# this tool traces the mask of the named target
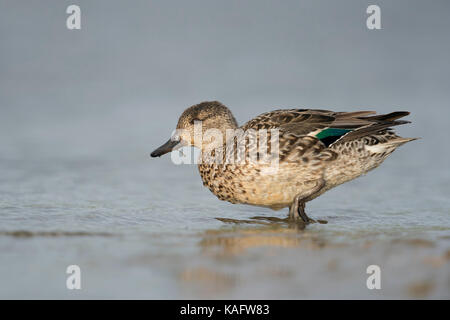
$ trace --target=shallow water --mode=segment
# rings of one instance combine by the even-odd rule
[[[329,224],[300,225],[285,222],[286,210],[276,211],[241,205],[232,205],[218,200],[203,187],[194,166],[174,166],[169,158],[149,159],[145,154],[135,158],[93,160],[89,159],[57,159],[33,162],[4,160],[0,164],[6,175],[1,186],[0,275],[2,298],[284,298],[449,298],[450,231],[447,189],[438,188],[423,174],[410,175],[411,170],[399,165],[408,153],[401,149],[379,169],[362,178],[327,193],[307,206],[309,215],[317,219],[327,220]],[[74,292],[65,289],[66,267],[72,264],[79,265],[82,271],[82,290]],[[382,272],[382,290],[368,290],[366,286],[366,267],[373,264],[380,265]]]

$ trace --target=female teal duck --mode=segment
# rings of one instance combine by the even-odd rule
[[[415,139],[398,137],[390,127],[410,122],[399,120],[410,112],[398,111],[378,116],[372,111],[345,112],[311,109],[286,109],[273,111],[262,114],[239,127],[230,110],[220,102],[212,101],[198,104],[190,107],[184,111],[179,119],[176,132],[169,141],[151,153],[151,157],[157,157],[183,146],[196,146],[203,152],[198,167],[204,185],[221,200],[238,203],[267,207],[277,210],[289,206],[289,217],[296,220],[302,219],[306,223],[315,222],[305,214],[305,203],[317,197],[330,189],[360,176],[377,167],[399,146]],[[227,161],[235,158],[238,151],[236,136],[228,137],[229,130],[241,129],[243,133],[252,130],[266,130],[268,141],[273,136],[277,136],[277,147],[276,158],[276,171],[272,162],[262,161]],[[212,128],[222,134],[219,139],[201,139],[200,135],[205,135]],[[263,145],[253,143],[256,147],[258,158]],[[247,146],[244,152],[245,157],[249,156],[252,147]],[[268,144],[269,153],[276,148]],[[195,126],[201,122],[200,132]],[[244,140],[249,144],[249,136]]]

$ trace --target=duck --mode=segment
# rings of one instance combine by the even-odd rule
[[[409,123],[400,119],[410,114],[407,110],[378,115],[373,111],[338,112],[319,109],[278,109],[263,113],[240,126],[228,107],[218,101],[205,101],[185,109],[179,118],[175,131],[169,140],[151,153],[151,157],[158,157],[184,147],[195,147],[201,150],[197,161],[198,169],[203,183],[218,199],[237,204],[245,204],[278,210],[289,207],[288,219],[307,224],[317,222],[305,213],[305,204],[333,188],[359,177],[376,168],[400,146],[417,138],[402,138],[394,132],[393,127]],[[256,155],[256,161],[249,161],[250,155]]]

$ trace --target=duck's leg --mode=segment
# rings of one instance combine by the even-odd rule
[[[289,214],[289,218],[295,220],[302,219],[306,223],[312,223],[316,222],[316,221],[308,217],[305,212],[305,204],[308,199],[309,198],[321,190],[325,186],[325,181],[322,179],[317,181],[316,186],[306,192],[301,193],[295,196],[294,200],[290,207]]]
[[[305,203],[303,202],[298,204],[298,211],[299,215],[303,221],[303,222],[308,223],[316,223],[316,221],[315,220],[310,218],[306,215],[305,208]]]
[[[298,201],[295,201],[295,199],[289,208],[289,218],[293,220],[298,220],[300,218],[299,213],[299,205]]]
[[[298,220],[300,219],[305,223],[312,223],[316,222],[316,221],[308,217],[305,212],[305,203],[303,199],[301,194],[295,197],[293,202],[290,207],[289,214],[289,218],[294,220]]]

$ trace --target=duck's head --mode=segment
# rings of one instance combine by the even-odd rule
[[[194,146],[204,150],[205,144],[212,142],[204,139],[206,130],[207,131],[219,130],[224,138],[225,138],[227,129],[233,129],[237,128],[237,122],[229,109],[218,101],[206,101],[188,108],[183,112],[179,119],[175,132],[169,140],[151,153],[151,157],[158,157],[172,151],[184,146]]]

